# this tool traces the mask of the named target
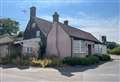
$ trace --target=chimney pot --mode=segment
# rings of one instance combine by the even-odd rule
[[[34,17],[36,17],[36,6],[35,8],[34,6],[30,8],[30,19]]]
[[[65,20],[64,23],[66,25],[68,25],[68,20]]]
[[[106,43],[107,39],[106,41],[106,36],[102,36],[102,42],[105,43]]]
[[[59,16],[57,12],[56,11],[53,15],[53,22],[59,22]]]

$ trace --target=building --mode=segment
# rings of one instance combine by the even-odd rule
[[[27,25],[26,29],[24,33],[24,40],[17,43],[22,43],[23,47],[23,54],[30,53],[35,55],[38,56],[38,52],[40,51],[43,53],[41,54],[51,55],[55,55],[61,57],[59,58],[63,58],[69,56],[73,57],[74,56],[80,57],[84,57],[84,56],[96,53],[102,53],[100,54],[106,53],[106,46],[92,35],[92,34],[81,30],[77,28],[75,28],[69,25],[68,20],[65,20],[64,23],[61,23],[59,20],[59,15],[56,11],[53,16],[53,20],[52,22],[45,20],[41,18],[36,17],[36,9],[35,7],[31,7],[30,10],[30,19]]]
[[[13,43],[16,41],[16,38],[12,36],[11,36],[8,34],[3,34],[5,35],[1,35],[0,38],[0,58],[2,58],[12,55],[17,55],[21,54],[21,49],[20,45],[17,45]]]

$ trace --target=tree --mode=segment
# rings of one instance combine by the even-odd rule
[[[23,37],[24,33],[24,32],[21,31],[19,32],[17,37]]]
[[[4,18],[0,19],[0,26],[2,29],[3,30],[2,33],[3,34],[7,33],[11,35],[12,33],[17,34],[17,33],[19,29],[19,23],[16,21],[9,18]]]
[[[109,49],[113,49],[119,46],[117,43],[113,42],[108,42],[106,43],[107,45],[108,50]]]

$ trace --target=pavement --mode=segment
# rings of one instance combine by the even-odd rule
[[[0,82],[120,82],[120,56],[112,56],[113,60],[108,62],[102,63],[98,65],[88,66],[84,67],[80,66],[70,67],[52,68],[39,68],[31,67],[22,69],[14,67],[10,68],[12,67],[2,67],[1,65],[0,70]]]

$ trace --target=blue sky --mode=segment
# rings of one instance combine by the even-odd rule
[[[102,35],[106,35],[108,40],[111,41],[120,42],[120,30],[119,23],[120,15],[119,11],[120,11],[119,7],[120,1],[118,0],[0,0],[0,18],[10,18],[18,21],[19,23],[20,21],[20,30],[24,31],[26,26],[29,19],[29,9],[31,6],[35,6],[37,9],[37,16],[41,18],[43,18],[47,20],[52,21],[52,14],[56,11],[59,13],[60,17],[60,21],[62,22],[67,19],[68,21],[69,19],[69,24],[73,26],[83,30],[91,33],[99,39]]]

